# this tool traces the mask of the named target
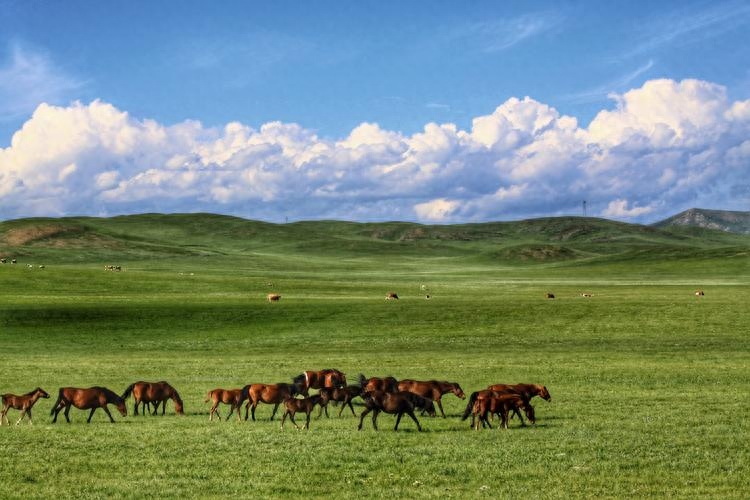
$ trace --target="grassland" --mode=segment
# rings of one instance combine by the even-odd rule
[[[17,257],[20,264],[0,266],[0,392],[26,392],[40,385],[54,396],[35,407],[35,424],[0,428],[5,457],[0,470],[0,497],[357,497],[500,497],[504,498],[621,497],[745,498],[750,494],[748,430],[750,264],[747,238],[705,231],[673,232],[593,220],[555,219],[513,224],[429,227],[405,224],[365,225],[323,222],[276,226],[222,217],[145,215],[127,218],[17,221],[0,224],[0,254]],[[247,383],[287,381],[302,369],[341,368],[352,380],[359,374],[458,381],[467,393],[497,382],[540,382],[550,388],[552,403],[536,402],[537,426],[475,432],[459,419],[465,404],[450,394],[444,399],[448,419],[424,417],[422,434],[407,420],[393,433],[393,416],[381,415],[377,432],[368,420],[360,433],[352,415],[312,420],[311,431],[280,430],[267,405],[258,409],[258,422],[209,422],[205,392],[216,387],[239,387]],[[119,392],[136,380],[169,380],[183,395],[187,417],[174,416],[171,403],[166,417],[118,417],[112,426],[102,412],[86,425],[87,412],[72,410],[72,424],[50,424],[49,412],[58,386],[105,385]],[[269,290],[283,294],[281,302],[272,305],[263,299]],[[103,264],[122,264],[123,272],[104,272]],[[398,291],[401,301],[383,301],[388,290]],[[700,300],[692,294],[697,287],[707,292]],[[558,298],[544,300],[549,290]]]

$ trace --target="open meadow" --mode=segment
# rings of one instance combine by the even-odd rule
[[[93,221],[75,239],[31,240],[3,252],[18,254],[18,265],[0,265],[0,393],[25,393],[40,385],[51,395],[34,406],[34,425],[0,426],[3,460],[0,469],[0,497],[156,497],[452,498],[671,497],[747,498],[750,493],[750,402],[750,260],[747,237],[702,245],[650,232],[639,244],[587,237],[577,243],[541,246],[521,238],[526,228],[498,239],[410,239],[381,237],[332,240],[313,236],[323,224],[296,227],[293,234],[273,235],[274,228],[238,235],[215,221],[192,228],[193,238],[145,220]],[[534,399],[538,423],[523,428],[515,418],[508,429],[471,430],[461,416],[467,403],[448,393],[442,400],[448,418],[420,417],[423,433],[406,417],[394,433],[394,416],[381,414],[376,432],[368,416],[361,432],[352,413],[312,419],[310,430],[280,429],[280,414],[270,422],[271,406],[260,405],[257,421],[208,421],[207,390],[239,387],[252,382],[288,382],[305,369],[340,368],[354,384],[358,375],[457,381],[467,395],[492,383],[532,382],[547,385],[553,400]],[[51,423],[50,412],[60,386],[107,386],[119,394],[135,380],[168,380],[181,394],[187,416],[176,416],[169,401],[166,416],[132,416],[133,399],[128,399],[128,417],[121,417],[111,405],[114,426],[99,409],[87,425],[88,411],[71,409],[71,423]],[[122,237],[129,222],[141,239]],[[277,304],[264,300],[269,291],[283,295]],[[212,247],[210,229],[225,230]],[[104,271],[105,264],[122,265],[122,272]],[[396,291],[400,300],[384,301],[385,292]],[[11,409],[8,418],[14,424],[20,412]],[[6,236],[19,227],[0,226]]]

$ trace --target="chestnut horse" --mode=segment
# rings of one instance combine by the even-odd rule
[[[246,386],[240,389],[225,389],[219,388],[208,391],[206,398],[204,402],[212,402],[212,406],[210,410],[209,421],[212,421],[215,412],[219,421],[221,418],[218,408],[220,403],[230,405],[230,411],[226,419],[227,421],[233,412],[237,409],[237,420],[241,421],[241,406],[247,396],[247,388],[250,386]]]
[[[364,393],[362,397],[365,403],[366,408],[361,414],[358,430],[362,429],[364,419],[367,414],[373,412],[372,421],[374,429],[377,430],[377,426],[376,421],[379,414],[383,412],[397,415],[396,422],[394,430],[397,430],[403,414],[409,415],[416,424],[419,431],[422,431],[421,426],[414,413],[415,406],[414,401],[418,398],[423,399],[416,395],[407,391],[391,393],[392,392],[375,391]]]
[[[486,425],[491,428],[487,415],[492,414],[500,415],[501,420],[501,425],[506,429],[508,428],[509,414],[511,411],[520,415],[520,410],[523,410],[530,422],[534,425],[535,421],[534,407],[521,396],[516,394],[497,394],[487,398],[480,398],[476,400],[473,406],[473,419],[478,416],[473,425],[475,430],[479,430],[479,424]],[[522,418],[520,423],[525,426]]]
[[[465,395],[458,383],[452,382],[432,380],[428,381],[419,381],[408,379],[398,381],[398,390],[411,392],[435,402],[440,410],[443,418],[446,417],[442,406],[441,399],[442,395],[448,393],[452,393],[461,399],[465,399]]]
[[[489,386],[488,389],[497,392],[508,392],[517,394],[523,397],[525,400],[530,401],[534,396],[538,396],[551,403],[551,396],[547,390],[546,386],[538,384],[495,384]]]
[[[320,389],[320,394],[325,396],[325,402],[321,402],[318,416],[319,418],[324,410],[327,418],[328,416],[328,401],[342,402],[342,404],[338,414],[339,418],[347,405],[356,418],[356,414],[352,405],[352,400],[356,397],[361,396],[362,390],[359,385],[350,385],[342,388],[329,388],[325,387]]]
[[[112,423],[116,423],[107,407],[108,404],[114,404],[117,408],[122,416],[127,416],[127,411],[124,399],[108,388],[98,387],[84,388],[64,387],[59,389],[58,399],[52,409],[50,415],[54,415],[53,422],[55,424],[60,411],[64,408],[64,415],[68,423],[70,423],[69,414],[72,405],[79,409],[90,409],[91,411],[86,423],[90,423],[94,413],[97,408],[102,408],[109,418]]]
[[[284,401],[284,403],[286,410],[282,418],[281,425],[281,430],[283,430],[286,417],[289,416],[291,421],[299,431],[299,428],[294,419],[294,415],[298,412],[304,412],[306,415],[306,422],[303,428],[309,430],[310,416],[315,406],[327,404],[327,393],[322,393],[301,399],[297,399],[293,397],[287,397]]]
[[[387,392],[398,392],[398,380],[391,376],[389,376],[382,378],[376,377],[366,378],[363,374],[359,374],[359,383],[363,393],[366,392],[380,391]]]
[[[286,398],[292,398],[300,392],[295,384],[282,383],[276,384],[251,384],[243,388],[243,400],[247,399],[245,410],[245,420],[248,420],[248,411],[251,407],[252,420],[255,421],[255,409],[259,403],[274,404],[271,420],[274,418],[279,406]]]
[[[325,369],[318,371],[306,371],[299,375],[293,378],[293,382],[297,387],[298,393],[307,396],[309,389],[334,388],[344,387],[347,383],[345,374],[337,369]]]
[[[176,414],[180,415],[184,415],[183,408],[183,403],[177,391],[170,384],[165,381],[155,382],[146,382],[140,381],[130,385],[125,391],[121,397],[126,400],[132,392],[135,401],[134,406],[134,415],[138,416],[138,405],[143,402],[142,411],[142,415],[145,415],[147,403],[154,403],[153,415],[156,415],[159,404],[162,404],[162,415],[165,415],[166,402],[169,398],[174,401]]]
[[[3,406],[0,415],[0,425],[2,425],[3,419],[10,425],[7,418],[7,414],[10,408],[21,410],[21,415],[15,425],[19,425],[25,415],[27,415],[31,425],[33,423],[31,410],[35,403],[41,398],[49,398],[49,394],[42,389],[38,387],[34,390],[24,395],[17,395],[8,393],[1,396]]]

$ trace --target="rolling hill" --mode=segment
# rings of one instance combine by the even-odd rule
[[[718,230],[731,233],[744,234],[750,234],[750,212],[726,211],[692,208],[654,224],[654,227],[660,228],[689,227]]]

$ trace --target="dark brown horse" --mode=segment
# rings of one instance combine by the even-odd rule
[[[10,426],[10,424],[7,418],[7,414],[10,408],[21,410],[21,415],[15,425],[19,425],[24,416],[28,416],[30,425],[33,423],[31,410],[35,403],[41,398],[49,398],[49,394],[42,389],[38,387],[34,390],[24,395],[17,395],[8,393],[1,396],[3,406],[0,415],[0,426],[3,422],[3,418]]]
[[[151,402],[154,406],[153,414],[154,416],[160,403],[162,406],[162,415],[165,415],[166,401],[171,398],[174,402],[176,415],[184,415],[183,408],[183,403],[177,391],[170,384],[165,381],[155,382],[146,382],[140,381],[130,385],[125,391],[121,397],[126,400],[132,392],[135,401],[133,413],[137,417],[139,404],[143,403],[141,410],[143,415],[145,415],[147,405]]]
[[[377,377],[366,378],[363,374],[359,374],[359,383],[363,393],[368,392],[380,391],[387,392],[398,392],[398,380],[391,376],[381,378]]]
[[[298,393],[307,396],[309,389],[334,388],[344,387],[347,383],[345,374],[337,369],[325,369],[318,371],[306,371],[299,375],[293,378],[293,382],[297,387]]]
[[[220,421],[222,419],[218,410],[219,404],[225,404],[230,405],[230,411],[227,417],[227,421],[235,410],[237,411],[237,420],[241,421],[241,405],[247,397],[247,390],[250,386],[246,386],[240,389],[223,389],[219,388],[209,391],[204,402],[212,402],[212,406],[210,410],[209,421],[213,419],[214,412]]]
[[[506,392],[518,394],[528,401],[530,401],[533,397],[538,396],[551,403],[551,396],[546,387],[546,386],[538,384],[495,384],[489,386],[488,389],[497,392]]]
[[[247,401],[245,408],[245,420],[248,420],[248,410],[251,409],[252,420],[255,421],[255,409],[259,403],[274,404],[271,420],[274,418],[279,406],[286,399],[294,396],[299,393],[297,386],[293,384],[285,383],[279,383],[277,384],[250,384],[243,389],[244,393],[244,397]]]
[[[435,380],[425,381],[421,381],[406,379],[398,382],[398,391],[408,391],[436,402],[444,419],[446,416],[442,407],[441,398],[443,394],[452,393],[461,399],[465,399],[465,395],[459,384],[455,382],[439,381]]]
[[[327,404],[326,393],[323,393],[300,399],[297,399],[293,397],[287,397],[284,401],[284,403],[286,410],[282,418],[281,425],[281,430],[283,430],[286,417],[289,416],[291,421],[299,431],[299,427],[295,422],[294,417],[297,412],[304,412],[306,415],[306,422],[303,429],[309,429],[310,417],[313,410],[316,405]]]
[[[361,396],[362,391],[360,385],[350,385],[342,388],[320,388],[320,395],[326,394],[325,395],[326,402],[321,402],[318,416],[319,418],[324,410],[327,418],[328,416],[328,401],[333,401],[342,403],[338,416],[340,417],[345,407],[349,407],[355,417],[357,416],[352,405],[352,400],[356,397]]]
[[[358,430],[362,429],[364,419],[367,414],[373,412],[372,421],[374,429],[377,430],[377,425],[376,421],[379,414],[383,412],[397,415],[396,422],[394,430],[397,430],[403,414],[409,415],[416,424],[419,431],[422,431],[421,426],[414,413],[415,407],[414,400],[420,397],[407,391],[395,393],[379,391],[365,392],[362,397],[365,403],[365,409],[361,414]]]
[[[534,425],[535,419],[534,408],[529,402],[519,395],[515,394],[500,394],[485,398],[481,398],[476,400],[473,406],[473,419],[478,416],[478,420],[474,420],[474,428],[478,431],[480,422],[484,428],[485,425],[491,428],[487,415],[492,414],[499,415],[501,419],[501,424],[506,430],[508,427],[509,415],[511,411],[520,415],[519,411],[523,410],[530,422]],[[525,424],[521,418],[521,423],[524,427]]]
[[[127,412],[124,399],[109,389],[104,387],[79,388],[69,387],[64,387],[59,389],[58,399],[52,409],[50,414],[54,415],[53,422],[55,424],[60,411],[64,408],[64,415],[68,423],[70,423],[69,414],[71,406],[84,410],[91,409],[87,422],[90,423],[94,413],[97,408],[102,408],[113,424],[115,422],[110,412],[107,407],[108,404],[114,404],[117,408],[122,416],[126,416]]]

